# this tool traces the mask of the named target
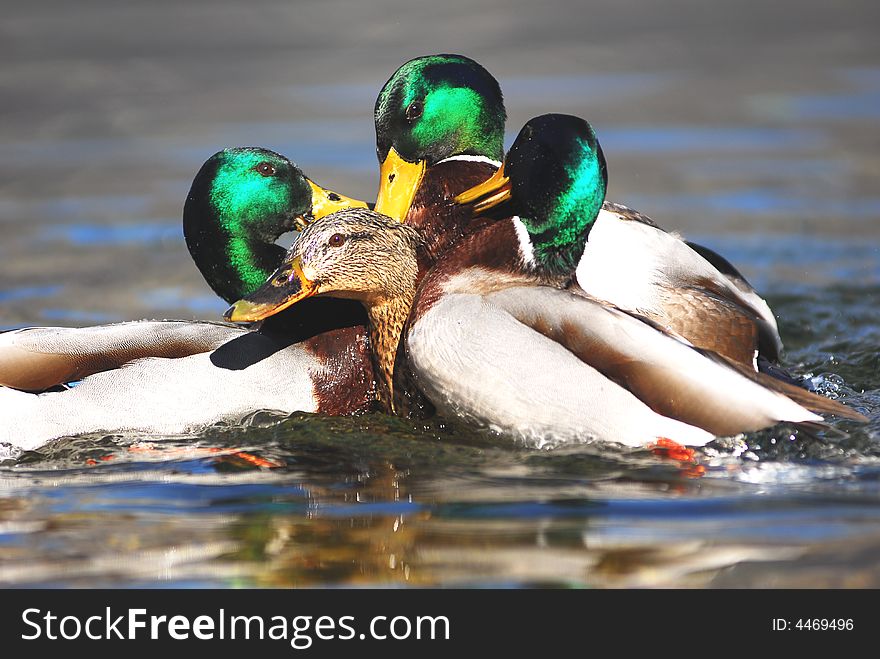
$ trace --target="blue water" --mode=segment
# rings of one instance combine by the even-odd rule
[[[71,224],[51,226],[46,228],[43,234],[43,239],[49,241],[62,241],[74,245],[104,245],[135,244],[142,245],[175,240],[179,241],[183,239],[183,233],[179,222],[157,222],[149,220],[132,225],[118,226],[105,226],[93,224]]]
[[[7,290],[0,290],[0,302],[4,303],[22,300],[29,300],[56,295],[62,290],[62,286],[26,286]]]

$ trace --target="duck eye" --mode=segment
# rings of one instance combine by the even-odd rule
[[[341,234],[337,233],[332,235],[329,239],[328,244],[332,247],[339,247],[343,245],[345,241],[345,237]]]
[[[271,163],[263,161],[265,162],[261,162],[255,166],[255,170],[263,176],[266,177],[273,176],[276,172],[275,167]]]
[[[407,108],[405,112],[406,119],[411,122],[418,118],[422,116],[423,110],[423,104],[418,101],[413,101]]]
[[[282,270],[270,281],[273,286],[282,286],[286,284],[290,281],[290,276],[292,272],[292,268],[287,267]]]

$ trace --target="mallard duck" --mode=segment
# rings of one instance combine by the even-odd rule
[[[283,259],[286,250],[274,242],[283,234],[301,228],[316,219],[348,207],[367,207],[365,202],[349,198],[314,183],[293,163],[284,156],[264,148],[240,147],[222,150],[209,158],[195,176],[183,209],[183,232],[187,247],[196,265],[214,292],[225,300],[231,302],[260,286]]]
[[[378,158],[380,162],[380,185],[375,210],[415,227],[423,237],[425,255],[437,259],[462,233],[470,220],[470,210],[458,207],[453,202],[455,195],[486,179],[501,165],[506,115],[502,94],[497,80],[477,62],[460,55],[443,54],[416,58],[403,64],[384,85],[377,98],[374,115]]]
[[[818,409],[855,418],[862,418],[842,405],[730,363],[677,338],[652,322],[566,288],[572,274],[535,260],[523,249],[522,232],[512,218],[487,224],[461,240],[426,274],[421,253],[425,243],[418,230],[369,210],[351,209],[331,215],[303,230],[275,275],[260,289],[234,304],[225,315],[233,321],[258,321],[316,295],[359,300],[365,307],[370,323],[371,343],[380,401],[387,411],[398,411],[397,402],[408,394],[398,387],[415,384],[439,412],[537,445],[601,439],[639,447],[661,438],[685,445],[703,445],[715,437],[767,427],[783,421],[806,424],[822,422],[822,418],[791,398],[809,402]],[[596,215],[604,197],[604,166],[594,138],[592,172]]]
[[[496,193],[495,204],[505,200],[507,176],[498,169],[503,155],[503,132],[506,115],[500,88],[494,77],[476,62],[460,55],[436,55],[417,58],[401,66],[383,87],[376,104],[377,151],[381,165],[376,210],[414,226],[423,233],[426,253],[436,259],[468,229],[470,210],[455,207],[469,201],[489,202]],[[782,346],[775,318],[766,303],[731,264],[708,248],[684,241],[664,231],[648,217],[619,204],[604,202],[588,251],[594,242],[621,244],[631,240],[637,248],[626,253],[631,268],[625,276],[610,279],[601,275],[605,254],[619,273],[622,267],[609,252],[578,265],[578,276],[591,292],[622,307],[646,313],[697,344],[723,349],[745,363],[753,363],[759,347],[761,363],[778,361]],[[519,187],[548,209],[557,198],[559,185],[551,174],[529,166],[528,152],[520,161]],[[469,180],[475,185],[455,203],[449,198]]]
[[[33,328],[0,334],[0,382],[24,389],[42,389],[55,384],[85,377],[80,384],[69,390],[34,395],[0,387],[0,441],[31,449],[53,438],[97,431],[163,433],[181,433],[223,420],[233,420],[259,409],[344,413],[367,409],[375,395],[363,308],[353,302],[326,299],[318,306],[272,320],[257,331],[222,323],[183,321],[143,321],[88,328]],[[279,235],[338,207],[366,205],[317,186],[286,158],[263,148],[228,149],[212,156],[198,172],[184,208],[184,231],[190,252],[210,286],[230,302],[262,283],[284,257],[284,249],[272,243]]]
[[[284,156],[262,148],[231,148],[216,153],[206,161],[194,179],[183,213],[184,238],[193,260],[210,287],[222,298],[230,303],[258,287],[282,260],[286,250],[273,242],[284,233],[344,207],[367,205],[316,185]],[[168,320],[127,322],[84,328],[32,327],[0,333],[0,385],[28,391],[40,391],[102,371],[114,369],[133,360],[146,357],[176,358],[212,350],[240,333],[240,329],[219,323]],[[316,319],[330,327],[365,323],[361,309],[342,303],[321,308],[322,314],[299,313],[273,325],[297,336],[310,336],[322,330]]]
[[[705,348],[742,363],[755,365],[758,353],[776,362],[782,346],[775,320],[766,303],[725,260],[718,263],[728,271],[726,275],[676,235],[665,232],[649,218],[624,206],[603,202],[595,190],[601,181],[594,176],[597,166],[589,160],[597,158],[604,178],[606,165],[599,146],[590,142],[594,133],[585,120],[570,115],[550,114],[531,119],[519,133],[499,170],[485,182],[457,196],[456,202],[473,204],[475,213],[510,217],[519,231],[523,252],[542,269],[574,275],[572,288],[631,312],[643,315],[701,348]],[[710,252],[710,258],[721,259]]]

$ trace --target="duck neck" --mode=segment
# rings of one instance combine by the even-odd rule
[[[581,259],[590,234],[603,204],[605,188],[603,180],[597,176],[580,178],[587,183],[577,188],[578,194],[560,195],[551,199],[544,206],[537,209],[527,209],[513,219],[521,249],[541,272],[555,276],[573,273]]]
[[[497,168],[496,164],[479,160],[461,160],[449,159],[428,168],[407,215],[406,224],[417,229],[423,241],[418,254],[421,268],[431,268],[441,256],[475,225],[471,208],[453,203],[455,196],[488,178]]]
[[[383,298],[369,305],[367,311],[370,327],[371,350],[378,387],[379,400],[386,412],[394,413],[394,373],[395,363],[402,334],[407,322],[415,293],[415,282],[412,286],[394,297]]]
[[[276,244],[239,237],[230,237],[223,246],[223,257],[218,270],[223,276],[222,281],[228,292],[233,294],[233,301],[249,294],[257,289],[268,279],[283,260],[286,252],[283,248]],[[218,295],[224,296],[219,290]],[[216,286],[212,284],[216,292]]]
[[[572,222],[564,228],[548,223],[534,232],[531,227],[536,225],[530,219],[518,217],[514,219],[521,250],[530,256],[534,263],[541,272],[552,276],[569,275],[574,272],[583,254],[590,230],[593,225],[593,219],[586,222]]]

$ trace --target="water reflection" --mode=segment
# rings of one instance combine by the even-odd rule
[[[809,554],[820,562],[830,547],[848,538],[862,548],[880,538],[880,509],[875,505],[880,464],[864,465],[859,472],[846,465],[768,461],[769,434],[749,440],[756,457],[751,462],[733,445],[717,444],[698,458],[708,468],[703,478],[693,479],[679,463],[641,451],[592,447],[538,452],[434,427],[422,430],[379,414],[355,419],[320,419],[303,415],[279,422],[263,414],[248,433],[221,428],[197,438],[132,443],[132,438],[111,437],[70,440],[20,458],[18,468],[0,472],[0,584],[323,586],[330,585],[590,586],[623,587],[711,585],[735,566],[752,572]],[[285,466],[261,470],[233,455],[243,448]],[[830,493],[842,477],[852,483],[854,496]]]

